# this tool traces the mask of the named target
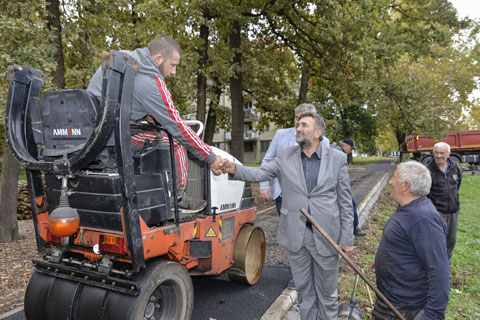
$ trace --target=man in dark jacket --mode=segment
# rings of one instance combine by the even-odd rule
[[[408,320],[423,320],[444,319],[449,297],[450,287],[449,283],[450,273],[446,249],[446,237],[445,224],[432,203],[427,197],[432,181],[428,169],[419,162],[406,162],[399,165],[389,183],[391,187],[390,197],[399,205],[384,227],[382,236],[375,259],[370,268],[375,271],[378,289],[399,311]],[[391,320],[398,319],[382,300],[377,298],[372,314],[376,320]]]
[[[432,184],[430,192],[428,196],[431,200],[447,225],[447,237],[446,241],[447,247],[447,255],[450,262],[453,254],[453,250],[456,242],[456,237],[458,218],[460,208],[459,195],[458,191],[461,184],[461,171],[457,163],[449,159],[450,155],[450,146],[444,142],[440,142],[435,145],[433,150],[434,160],[428,165],[432,178]]]

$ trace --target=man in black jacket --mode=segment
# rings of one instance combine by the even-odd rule
[[[461,170],[456,162],[449,159],[450,155],[450,146],[444,142],[440,142],[435,145],[433,150],[434,160],[428,166],[432,179],[432,184],[430,192],[428,195],[445,222],[447,227],[447,255],[450,262],[453,254],[453,250],[456,242],[456,237],[458,218],[460,207],[459,196],[458,191],[461,184]]]

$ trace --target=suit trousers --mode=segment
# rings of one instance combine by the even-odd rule
[[[335,255],[324,257],[319,254],[314,241],[313,232],[318,232],[307,227],[304,234],[303,244],[299,251],[295,252],[288,251],[288,258],[296,288],[299,295],[299,303],[301,318],[303,320],[336,320],[338,316],[338,294],[337,289],[338,273],[339,255]]]

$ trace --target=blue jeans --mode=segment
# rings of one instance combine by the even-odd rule
[[[354,214],[354,220],[353,224],[354,228],[357,228],[359,223],[358,218],[357,208],[355,199],[352,196],[352,202]]]
[[[275,200],[276,207],[278,215],[280,215],[280,210],[282,206],[282,196],[278,196]]]

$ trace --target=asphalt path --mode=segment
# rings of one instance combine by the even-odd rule
[[[211,319],[222,320],[231,320],[260,319],[267,309],[285,289],[290,278],[290,271],[288,267],[280,267],[266,266],[259,281],[253,286],[213,279],[211,278],[193,278],[195,296],[194,297],[194,309],[192,315],[192,320],[207,320]]]
[[[258,216],[255,223],[264,229],[267,243],[266,265],[258,283],[252,286],[205,277],[193,277],[194,291],[194,307],[192,319],[197,320],[207,320],[212,319],[221,320],[226,319],[231,320],[260,319],[265,312],[282,292],[286,288],[290,275],[286,253],[284,249],[279,246],[277,236],[278,216],[275,210],[270,210]],[[379,181],[386,173],[391,174],[395,169],[392,158],[358,168],[349,169],[352,194],[359,205]],[[4,319],[13,320],[25,320],[23,309]]]
[[[394,172],[396,166],[392,164],[395,159],[386,159],[375,163],[357,168],[349,169],[350,182],[353,197],[356,201],[359,206],[365,198],[372,189],[377,183],[384,175],[386,173],[390,174]]]

